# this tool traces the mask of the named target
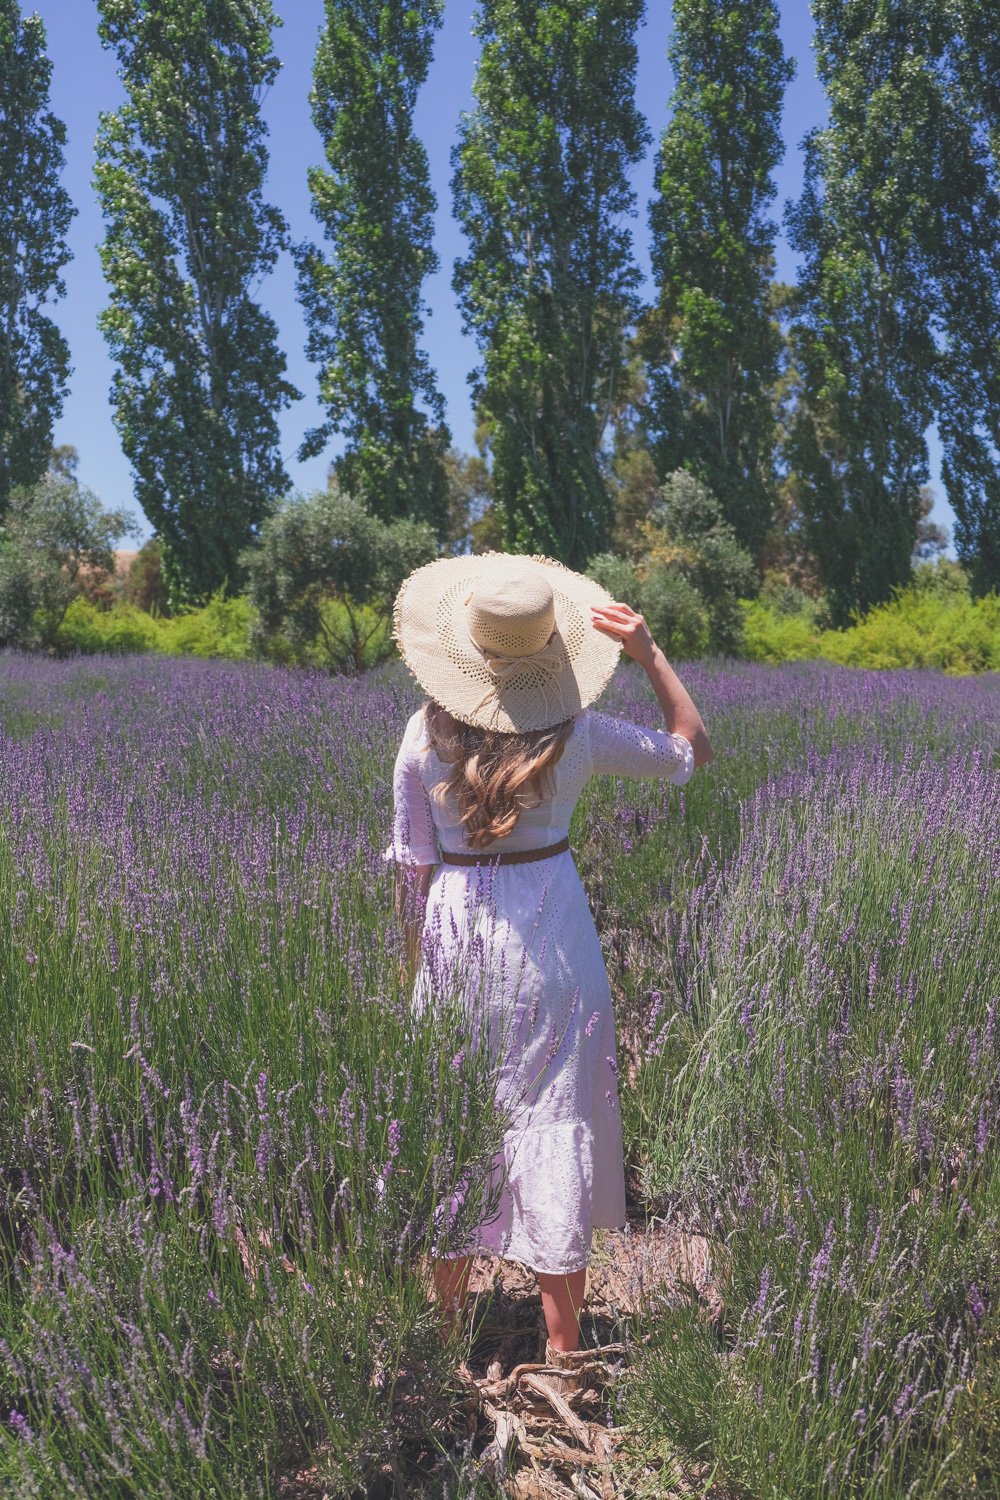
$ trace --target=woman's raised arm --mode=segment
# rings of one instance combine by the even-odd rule
[[[714,760],[714,754],[700,714],[662,651],[656,644],[643,617],[624,604],[614,603],[603,607],[592,607],[592,622],[595,628],[620,639],[624,652],[646,671],[663,713],[667,732],[682,735],[692,746],[695,767]]]

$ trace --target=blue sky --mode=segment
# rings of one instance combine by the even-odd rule
[[[93,148],[100,110],[114,109],[123,97],[113,57],[100,46],[94,0],[38,0],[25,11],[37,10],[45,22],[53,65],[52,108],[69,129],[64,183],[79,211],[69,234],[74,258],[66,269],[67,297],[51,309],[70,345],[74,373],[55,441],[75,444],[80,456],[79,476],[109,505],[133,509],[144,536],[149,529],[134,500],[131,474],[112,423],[108,395],[113,368],[96,323],[107,296],[97,249],[104,229],[92,186]],[[442,268],[428,283],[425,343],[447,403],[447,418],[457,445],[471,449],[473,424],[467,377],[476,362],[475,345],[465,336],[450,287],[452,264],[464,251],[464,241],[450,213],[450,155],[460,114],[471,107],[477,44],[471,33],[474,4],[469,0],[448,0],[432,66],[418,103],[415,125],[426,145],[437,200],[436,245]],[[263,107],[270,131],[270,167],[266,195],[284,211],[294,240],[318,237],[306,181],[308,168],[322,161],[321,144],[307,109],[312,60],[323,15],[322,0],[275,0],[284,25],[276,33],[276,50],[284,66]],[[261,299],[276,321],[291,380],[305,396],[282,416],[282,451],[294,484],[302,489],[324,485],[333,446],[326,455],[300,465],[294,457],[303,433],[322,419],[316,395],[316,370],[304,357],[305,328],[295,297],[293,267],[287,255],[261,289]],[[825,119],[825,99],[816,77],[811,47],[812,25],[807,0],[786,0],[780,5],[782,44],[797,63],[797,76],[787,91],[783,127],[787,153],[777,175],[776,213],[801,190],[802,166],[799,145],[806,131]],[[650,291],[646,207],[652,192],[654,145],[668,117],[671,77],[665,54],[672,20],[669,0],[647,0],[647,19],[639,34],[638,103],[653,132],[654,144],[634,174],[638,213],[633,228],[637,255]],[[783,236],[778,241],[777,275],[793,281],[797,263]],[[933,518],[951,525],[953,515],[941,496]],[[936,480],[941,456],[932,440],[932,471]]]

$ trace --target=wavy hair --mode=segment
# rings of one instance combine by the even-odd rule
[[[425,718],[432,747],[442,761],[452,767],[450,775],[433,790],[443,802],[452,794],[468,846],[477,852],[508,835],[516,825],[523,810],[535,808],[553,788],[552,772],[562,755],[575,723],[572,718],[551,728],[518,734],[490,731],[464,724],[432,700],[425,705]]]

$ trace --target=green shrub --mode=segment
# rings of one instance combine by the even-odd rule
[[[873,668],[936,667],[955,676],[1000,669],[1000,597],[994,594],[975,601],[964,595],[943,596],[907,589],[894,600],[871,611],[849,631],[823,633],[821,655],[842,665]]]
[[[59,652],[58,637],[67,612],[75,600],[101,589],[111,598],[109,582],[114,572],[113,545],[132,531],[132,517],[121,511],[106,511],[94,494],[78,483],[72,474],[53,468],[34,487],[13,489],[0,529],[0,644]]]
[[[244,660],[250,653],[250,633],[255,611],[245,595],[226,600],[220,592],[202,608],[168,619],[154,617],[125,602],[118,603],[111,610],[102,610],[81,597],[70,605],[53,641],[53,648],[58,655],[124,654],[153,652],[166,655],[233,660]]]
[[[256,650],[268,660],[280,665],[316,668],[329,671],[338,667],[351,671],[368,670],[396,657],[396,649],[392,634],[392,622],[382,607],[349,603],[337,598],[326,597],[318,601],[315,616],[315,635],[303,634],[288,628],[269,633],[255,632]]]
[[[158,537],[153,536],[144,543],[134,558],[119,589],[123,600],[148,613],[169,618],[171,612],[167,585],[164,575],[164,558],[163,545]]]
[[[158,622],[161,645],[159,649],[170,655],[233,660],[243,660],[250,654],[250,633],[257,614],[247,596],[225,597],[221,589],[204,607]]]
[[[616,599],[643,614],[655,639],[669,657],[676,659],[692,659],[706,653],[709,643],[708,611],[698,591],[673,563],[661,563],[648,569],[610,554],[602,554],[593,559],[587,573]]]
[[[368,512],[363,505],[335,489],[288,497],[262,526],[258,544],[242,554],[249,581],[249,595],[257,613],[252,634],[256,650],[273,661],[322,666],[334,673],[355,673],[386,657],[394,597],[408,574],[437,555],[433,535],[428,526],[405,518],[386,524]]]
[[[78,597],[68,608],[54,639],[53,646],[57,655],[64,656],[75,654],[91,655],[100,653],[117,654],[141,653],[162,650],[159,622],[149,615],[129,604],[119,603],[110,610],[101,610],[83,597]]]
[[[769,602],[760,599],[744,602],[743,654],[752,661],[763,663],[778,663],[816,657],[820,655],[820,634],[805,614],[787,613]]]
[[[587,573],[618,599],[644,614],[655,638],[670,657],[689,659],[706,654],[741,655],[743,619],[739,598],[756,590],[757,574],[750,556],[739,546],[713,495],[690,474],[682,470],[668,476],[643,532],[648,550],[634,562],[609,553],[593,558]]]
[[[744,654],[752,661],[772,664],[818,656],[841,665],[873,669],[936,668],[954,676],[1000,670],[1000,597],[994,594],[973,601],[953,565],[946,562],[918,569],[914,585],[900,592],[895,599],[872,610],[852,627],[842,631],[817,629],[807,613],[788,614],[764,599],[744,603]]]

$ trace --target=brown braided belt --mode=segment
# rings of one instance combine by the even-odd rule
[[[441,863],[466,867],[490,864],[511,865],[530,863],[548,859],[569,850],[570,845],[568,836],[557,843],[544,848],[522,851],[492,854],[487,850],[480,854],[468,854],[441,852]]]

